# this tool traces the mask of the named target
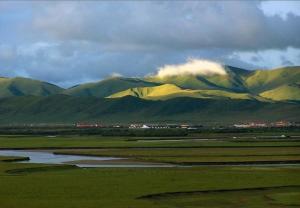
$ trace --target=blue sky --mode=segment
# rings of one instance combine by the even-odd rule
[[[200,59],[207,59],[234,66],[243,67],[247,69],[270,68],[291,65],[300,65],[300,2],[295,1],[139,1],[12,1],[0,1],[0,76],[24,76],[47,81],[66,87],[83,82],[99,80],[115,74],[120,74],[126,76],[143,76],[155,72],[160,66],[183,63],[189,58]]]

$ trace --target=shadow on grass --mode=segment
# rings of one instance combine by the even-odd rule
[[[54,166],[50,166],[36,167],[23,168],[17,169],[13,169],[5,171],[6,173],[11,174],[18,174],[16,175],[22,174],[26,174],[39,172],[52,171],[60,171],[65,170],[80,169],[77,166],[73,165],[58,165]]]
[[[159,199],[171,197],[186,196],[190,195],[203,194],[207,194],[226,193],[231,193],[245,191],[265,191],[290,188],[300,188],[300,185],[291,185],[287,186],[283,186],[265,187],[245,188],[237,189],[229,189],[209,190],[197,191],[177,192],[169,192],[154,194],[141,196],[136,199],[150,199],[148,200],[155,199]]]

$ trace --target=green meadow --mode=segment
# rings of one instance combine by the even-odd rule
[[[163,148],[165,149],[157,148],[141,148],[119,149],[92,149],[62,150],[56,150],[55,153],[60,154],[103,156],[109,156],[134,159],[140,161],[162,162],[166,163],[185,164],[207,162],[229,162],[270,161],[283,161],[300,160],[300,147],[252,147],[228,147],[230,148],[211,147],[207,148],[203,147],[198,148]]]
[[[159,148],[173,148],[212,147],[266,147],[276,147],[274,146],[283,147],[281,146],[290,147],[300,147],[300,139],[292,139],[288,138],[278,139],[278,135],[282,133],[277,133],[273,135],[267,134],[267,139],[253,139],[253,134],[246,134],[245,139],[232,139],[232,134],[221,134],[219,135],[213,134],[213,135],[186,137],[171,137],[167,138],[155,137],[106,137],[94,135],[93,136],[83,135],[67,135],[51,137],[47,136],[15,135],[8,135],[0,136],[0,149],[9,148],[23,149],[40,148],[133,148],[137,147],[144,148],[152,148],[150,147]],[[214,136],[219,139],[214,140]]]
[[[300,201],[297,197],[300,193],[300,167],[284,167],[280,168],[272,167],[240,167],[164,168],[153,168],[149,169],[137,168],[95,168],[89,169],[73,168],[69,169],[61,168],[40,168],[40,165],[16,164],[0,162],[0,203],[1,207],[21,207],[25,208],[46,207],[111,207],[115,208],[138,207],[237,207],[291,207],[300,206]],[[169,193],[165,196],[147,198],[147,195]],[[24,169],[20,172],[7,172],[16,169]],[[175,192],[184,192],[180,195],[171,193]],[[268,187],[266,192],[259,189]],[[38,170],[33,171],[34,167]],[[216,193],[211,192],[220,190]]]
[[[259,165],[243,166],[208,166],[156,168],[81,168],[71,165],[55,165],[20,163],[16,162],[22,158],[1,156],[0,161],[0,207],[15,208],[48,208],[52,207],[73,208],[81,207],[92,208],[96,207],[119,208],[206,208],[257,207],[284,208],[300,206],[300,165],[273,165],[263,166]],[[291,161],[300,160],[300,140],[288,138],[280,139],[276,138],[255,140],[247,139],[237,139],[199,140],[195,137],[159,138],[108,137],[94,136],[59,136],[55,137],[37,136],[8,136],[2,135],[0,139],[0,149],[46,149],[57,153],[100,156],[117,156],[139,161],[161,162],[187,164],[191,162],[274,161]]]

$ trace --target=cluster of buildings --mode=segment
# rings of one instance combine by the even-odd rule
[[[273,122],[269,123],[265,122],[253,122],[237,124],[232,125],[236,128],[266,128],[268,127],[273,128],[271,127],[275,128],[292,127],[300,127],[300,123],[291,122],[287,121],[276,121],[278,122]]]
[[[179,124],[141,124],[141,123],[125,125],[105,125],[97,123],[78,123],[74,125],[77,128],[120,128],[139,129],[172,129],[176,128],[185,129],[197,129],[202,127],[201,125],[197,125]]]
[[[75,127],[80,128],[103,128],[106,126],[101,125],[103,124],[93,123],[77,123],[76,122]]]
[[[98,123],[79,123],[75,124],[76,129],[77,128],[118,128],[139,129],[188,129],[188,130],[204,128],[203,127],[202,125],[184,124],[150,124],[136,123],[125,125],[105,125]],[[275,128],[294,127],[300,127],[300,123],[298,122],[281,121],[277,121],[278,122],[258,122],[238,123],[233,125],[234,128]]]
[[[197,129],[202,127],[201,125],[197,125],[181,124],[130,124],[128,128],[131,129],[168,129],[172,128],[172,129],[176,128],[185,129]]]

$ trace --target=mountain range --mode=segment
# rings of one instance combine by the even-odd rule
[[[45,82],[26,78],[0,78],[0,123],[47,123],[93,121],[117,123],[132,122],[180,122],[227,123],[264,120],[265,121],[283,120],[300,121],[300,67],[287,67],[268,70],[247,70],[226,65],[226,74],[193,75],[189,74],[161,77],[156,75],[139,78],[113,77],[97,82],[81,84],[67,89]]]

